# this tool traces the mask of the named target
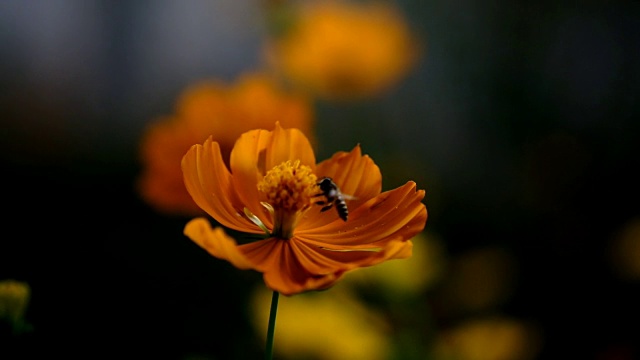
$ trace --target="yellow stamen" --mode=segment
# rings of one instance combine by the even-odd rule
[[[282,163],[269,170],[264,177],[258,184],[258,190],[265,195],[266,201],[273,209],[273,216],[274,228],[271,235],[285,239],[290,239],[293,235],[293,231],[301,214],[310,207],[313,202],[313,197],[318,194],[317,178],[309,166],[301,165],[299,159],[293,162],[287,161]]]

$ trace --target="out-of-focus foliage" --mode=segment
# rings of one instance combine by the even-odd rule
[[[31,293],[31,289],[28,283],[14,280],[2,280],[0,283],[0,326],[2,331],[6,325],[12,334],[18,334],[30,330],[30,325],[25,318],[25,314],[29,304]],[[4,336],[4,330],[1,335]],[[1,349],[0,354],[2,354]]]

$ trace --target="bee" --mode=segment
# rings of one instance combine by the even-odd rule
[[[345,199],[346,201],[354,198],[350,196],[342,193],[339,188],[330,177],[323,177],[316,183],[320,188],[321,192],[314,197],[324,196],[326,200],[325,201],[321,200],[316,202],[317,205],[323,205],[321,212],[326,211],[333,207],[335,207],[339,216],[343,221],[347,221],[348,215],[348,210]]]

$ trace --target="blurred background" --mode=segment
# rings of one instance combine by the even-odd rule
[[[0,242],[0,315],[2,319],[0,358],[32,358],[43,351],[68,358],[139,357],[177,359],[238,359],[262,357],[268,304],[260,274],[238,270],[206,253],[181,233],[191,215],[166,213],[142,195],[137,182],[147,164],[140,147],[150,125],[174,113],[185,88],[208,79],[233,87],[245,73],[269,69],[291,90],[305,93],[313,119],[310,135],[314,137],[319,161],[358,144],[381,167],[384,191],[414,180],[425,192],[429,218],[424,232],[414,240],[415,256],[388,267],[359,270],[328,291],[282,299],[275,337],[276,359],[578,359],[625,360],[640,357],[640,186],[640,105],[640,3],[636,1],[431,1],[403,0],[382,2],[396,11],[369,29],[367,1],[351,2],[355,36],[346,31],[309,28],[304,35],[287,37],[304,26],[296,2],[212,0],[148,1],[9,0],[0,2],[0,159],[3,172],[2,219],[6,231]],[[360,46],[345,46],[353,52],[322,52],[336,41],[359,39]],[[327,309],[327,316],[316,320],[311,309]],[[330,73],[344,65],[345,73]]]

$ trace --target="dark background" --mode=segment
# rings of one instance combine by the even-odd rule
[[[428,231],[442,238],[451,257],[488,245],[498,245],[512,252],[518,261],[518,284],[503,312],[538,323],[543,330],[544,344],[538,359],[631,359],[639,354],[639,279],[621,276],[611,258],[611,245],[627,223],[638,218],[640,134],[640,4],[636,1],[441,1],[399,1],[427,49],[417,68],[395,88],[380,98],[351,103],[317,102],[318,159],[358,144],[380,164],[387,189],[413,179],[427,191]],[[214,260],[181,235],[187,218],[171,218],[155,213],[138,196],[132,184],[139,171],[137,142],[146,123],[172,111],[176,96],[190,82],[207,77],[231,81],[244,71],[259,68],[264,22],[261,2],[151,1],[7,1],[0,3],[0,105],[0,156],[4,234],[0,244],[0,278],[29,282],[33,292],[26,317],[35,331],[8,341],[24,358],[42,351],[70,358],[138,356],[184,359],[198,354],[205,358],[239,358],[248,352],[260,356],[262,345],[250,330],[244,311],[250,283],[260,283],[260,276]]]

